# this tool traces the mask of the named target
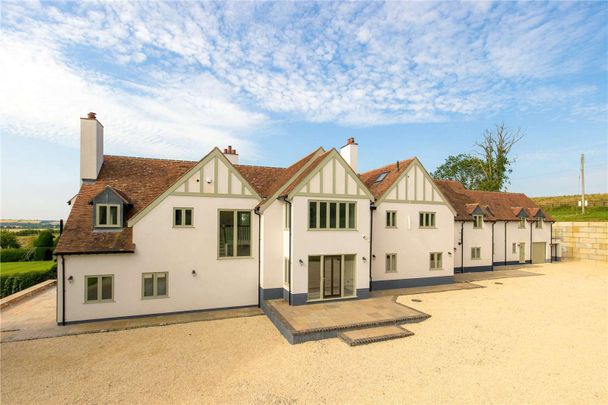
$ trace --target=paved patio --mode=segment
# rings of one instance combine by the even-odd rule
[[[454,281],[457,283],[468,283],[477,281],[498,279],[505,278],[525,277],[536,276],[542,276],[543,274],[520,270],[521,266],[516,268],[496,269],[493,271],[463,273],[454,273]],[[540,268],[540,266],[532,265],[527,265],[526,268]]]
[[[379,297],[367,299],[318,303],[307,305],[291,306],[284,300],[274,300],[266,301],[266,313],[281,332],[291,343],[298,343],[311,340],[316,340],[335,337],[339,331],[359,329],[376,326],[417,322],[427,319],[431,316],[397,302],[395,297]]]
[[[262,311],[257,307],[251,307],[234,309],[201,311],[177,314],[153,316],[71,324],[64,326],[56,325],[56,286],[1,311],[0,334],[1,343],[45,338],[94,333],[114,331],[174,324],[263,315]]]

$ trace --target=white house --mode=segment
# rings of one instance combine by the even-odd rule
[[[416,157],[357,175],[358,146],[352,138],[339,150],[318,148],[287,168],[241,165],[237,151],[229,147],[222,151],[215,148],[198,162],[103,155],[104,130],[93,112],[88,117],[81,119],[81,187],[76,197],[70,200],[72,208],[55,252],[58,260],[58,292],[57,319],[59,323],[258,305],[264,308],[265,300],[283,298],[293,306],[328,300],[359,299],[368,297],[370,290],[452,282],[454,267],[460,265],[459,252],[454,250],[454,232],[463,220],[459,202],[453,202],[441,183],[433,181]],[[539,218],[540,213],[521,203],[523,215]],[[535,230],[532,242],[540,241],[540,231]]]
[[[542,263],[552,260],[551,251],[551,229],[554,219],[543,211],[530,199],[525,194],[515,193],[479,191],[467,190],[460,182],[445,180],[435,180],[435,184],[442,190],[443,194],[456,210],[454,233],[454,272],[483,271],[491,270],[498,266],[532,263]]]

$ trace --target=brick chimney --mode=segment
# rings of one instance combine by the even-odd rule
[[[227,159],[233,164],[238,164],[239,162],[239,156],[237,153],[236,149],[232,149],[232,146],[229,145],[228,147],[224,149],[224,153]]]
[[[340,154],[357,174],[358,152],[358,145],[355,141],[354,137],[352,137],[347,139],[347,144],[340,148]]]
[[[80,173],[82,181],[96,181],[103,162],[103,135],[104,129],[102,124],[97,120],[95,112],[89,112],[86,118],[81,118],[80,143]]]

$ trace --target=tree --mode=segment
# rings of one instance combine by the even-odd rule
[[[478,154],[482,162],[482,170],[484,175],[484,179],[479,185],[478,189],[489,191],[504,191],[509,181],[509,175],[512,171],[511,166],[515,159],[509,158],[509,154],[513,146],[523,138],[524,134],[520,129],[512,130],[501,123],[500,125],[496,125],[494,131],[485,130],[482,141],[476,144],[479,150]]]
[[[459,154],[454,156],[452,155],[448,156],[444,163],[438,167],[432,174],[433,178],[440,179],[454,180],[463,184],[468,189],[478,189],[480,184],[484,181],[484,173],[482,169],[483,162],[478,157],[468,154]]]
[[[45,230],[41,232],[40,233],[37,238],[33,243],[34,247],[53,247],[53,235],[51,231],[49,230]]]
[[[0,247],[4,249],[7,248],[19,248],[20,246],[16,236],[15,236],[13,232],[5,231],[1,231],[0,234]]]
[[[485,130],[482,141],[475,144],[478,150],[476,155],[462,154],[448,156],[444,163],[437,168],[432,177],[439,179],[446,179],[459,181],[468,189],[490,191],[504,191],[509,181],[509,175],[512,171],[511,166],[515,160],[509,157],[512,147],[525,136],[520,129],[512,130],[503,123],[495,126],[495,130]]]

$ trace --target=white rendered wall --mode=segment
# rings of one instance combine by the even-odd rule
[[[474,223],[472,221],[468,221],[464,223],[464,243],[463,241],[464,256],[463,254],[465,271],[467,267],[492,266],[492,223],[488,222],[484,222],[482,229],[477,229],[473,227]],[[471,247],[481,247],[481,259],[471,259]],[[457,227],[460,233],[460,223],[456,223],[455,228]]]
[[[532,228],[532,236],[533,242],[546,242],[546,247],[545,258],[546,262],[551,260],[551,251],[550,247],[551,239],[551,223],[544,223],[542,228],[538,229],[536,228],[534,223],[531,224]]]
[[[263,225],[262,240],[261,286],[265,289],[278,288],[283,288],[283,270],[285,254],[284,249],[284,209],[285,203],[276,199],[263,213],[262,218]]]
[[[258,200],[242,198],[215,198],[192,196],[169,196],[139,221],[133,228],[133,240],[136,245],[136,254],[112,254],[65,256],[66,266],[66,278],[73,275],[74,281],[66,284],[66,321],[71,321],[216,308],[257,305],[257,291],[258,217],[252,212],[252,236],[251,257],[243,258],[218,259],[218,209],[253,210]],[[99,275],[114,274],[114,303],[84,303],[84,276],[89,275]],[[168,272],[168,298],[141,299],[142,272]],[[194,228],[172,228],[173,207],[193,207]],[[193,269],[197,272],[196,276],[191,275]]]
[[[454,215],[446,205],[421,203],[417,204],[392,202],[390,203],[384,202],[379,205],[374,214],[374,227],[373,242],[375,259],[373,260],[372,275],[372,281],[452,276],[454,267],[454,256],[453,252],[454,242]],[[436,229],[419,228],[419,212],[436,212]],[[443,252],[443,270],[430,270],[430,252]],[[389,253],[397,253],[397,273],[387,273],[385,269],[385,256]],[[386,228],[386,211],[397,211],[397,228]]]
[[[508,261],[519,261],[519,243],[524,241],[525,245],[525,259],[526,261],[530,260],[530,247],[531,249],[530,240],[530,223],[526,222],[526,226],[525,229],[519,229],[519,222],[515,221],[513,222],[508,222],[507,227],[507,253]],[[516,251],[516,253],[512,253],[512,243],[517,243],[518,245]]]
[[[308,200],[313,199],[319,199],[319,197],[310,198],[303,196],[295,196],[292,202],[293,215],[292,224],[293,239],[292,274],[292,293],[307,293],[308,287],[308,256],[315,255],[333,255],[356,254],[356,279],[355,284],[357,289],[369,288],[369,251],[370,201],[366,199],[330,198],[331,197],[322,198],[327,201],[353,201],[357,203],[356,214],[357,230],[308,230]],[[365,263],[363,257],[367,258]]]

